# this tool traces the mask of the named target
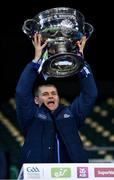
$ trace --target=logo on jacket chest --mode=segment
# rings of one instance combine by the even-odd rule
[[[37,116],[39,119],[46,121],[46,120],[51,121],[52,121],[52,119],[49,115],[49,118],[46,114],[40,113],[38,113]],[[68,113],[63,113],[63,116],[62,114],[60,115],[59,116],[58,118],[56,117],[53,118],[57,118],[58,120],[60,116],[61,118],[61,115],[62,115],[63,119],[67,119],[71,117],[72,116]]]
[[[70,114],[64,113],[63,117],[65,118],[69,118],[70,116]]]
[[[43,119],[41,120],[46,120],[47,118],[48,117],[44,114],[40,113],[38,114],[38,118]]]

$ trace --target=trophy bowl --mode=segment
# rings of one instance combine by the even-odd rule
[[[48,53],[48,58],[45,62],[43,66],[42,72],[48,75],[48,76],[57,77],[63,77],[70,76],[76,73],[78,73],[83,66],[83,58],[77,54],[79,50],[76,45],[76,41],[80,40],[84,34],[88,38],[89,38],[93,31],[93,26],[85,21],[85,18],[83,14],[79,11],[75,9],[66,7],[56,7],[58,8],[54,8],[43,11],[39,13],[31,19],[29,19],[25,20],[23,25],[22,28],[23,32],[29,36],[31,39],[35,33],[40,33],[42,37],[42,41],[43,43],[46,39],[48,43],[46,49],[47,47]]]

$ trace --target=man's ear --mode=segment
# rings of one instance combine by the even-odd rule
[[[35,104],[37,104],[38,106],[39,102],[39,98],[36,96],[34,99]]]

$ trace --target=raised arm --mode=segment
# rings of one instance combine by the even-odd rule
[[[47,45],[46,44],[45,42],[42,46],[41,43],[41,35],[37,34],[35,34],[32,41],[35,49],[35,56],[32,62],[28,63],[24,69],[19,79],[16,89],[16,105],[17,119],[23,131],[26,131],[27,128],[31,122],[34,114],[35,108],[34,98],[33,97],[32,90],[34,82],[38,74],[37,70],[36,70],[36,64],[38,64],[39,66],[38,69],[40,67],[40,62],[39,64],[38,63],[40,60],[40,56],[41,58],[43,48]]]
[[[78,127],[80,127],[81,124],[87,116],[89,116],[90,113],[94,105],[95,101],[97,97],[97,89],[94,77],[91,69],[89,65],[86,61],[85,64],[81,71],[79,72],[78,77],[79,75],[80,87],[80,93],[78,97],[76,97],[71,105],[71,108],[73,113],[76,118]],[[86,37],[85,36],[80,40],[82,41],[78,41],[77,44],[79,47],[80,52],[83,56],[83,52],[86,41]]]

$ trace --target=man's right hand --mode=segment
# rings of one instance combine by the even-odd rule
[[[35,33],[33,37],[33,38],[32,42],[35,49],[35,55],[34,60],[37,61],[38,61],[38,58],[39,60],[42,54],[42,50],[46,47],[47,43],[47,41],[44,42],[44,44],[42,44],[42,39],[41,34]]]
[[[77,45],[79,49],[79,54],[80,52],[83,56],[84,54],[83,55],[84,51],[83,53],[84,49],[87,39],[85,35],[83,36],[82,37],[79,41],[76,42],[76,46]]]

